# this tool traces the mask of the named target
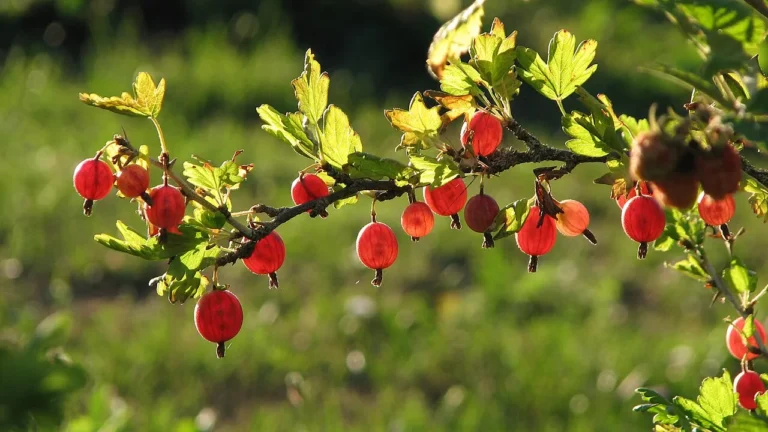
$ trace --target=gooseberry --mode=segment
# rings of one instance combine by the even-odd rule
[[[185,200],[178,188],[166,184],[154,187],[150,192],[150,197],[152,205],[145,204],[146,215],[149,222],[159,228],[169,230],[178,226],[181,222],[185,213]]]
[[[704,191],[715,199],[721,199],[728,195],[738,191],[740,182],[742,177],[742,168],[741,157],[731,144],[729,144],[724,147],[710,151],[709,154],[699,154],[696,159],[696,175],[701,183]]]
[[[451,224],[451,228],[460,229],[461,225],[458,214],[464,206],[467,200],[467,193],[465,184],[461,178],[456,178],[439,187],[433,189],[429,186],[424,188],[424,199],[426,203],[433,212],[442,216],[450,216],[452,220]]]
[[[280,236],[274,230],[265,237],[257,241],[250,256],[242,260],[244,264],[251,272],[261,275],[269,275],[269,288],[278,288],[279,286],[276,272],[283,264],[285,259],[286,251],[284,243]]]
[[[149,188],[150,178],[148,171],[143,167],[137,164],[133,164],[125,167],[117,174],[117,188],[125,197],[134,198],[141,196],[146,195],[146,190]]]
[[[728,223],[735,213],[735,200],[731,194],[727,194],[724,198],[717,200],[703,191],[698,200],[698,210],[701,217],[708,225],[717,226]]]
[[[615,198],[617,205],[622,209],[628,200],[638,195],[634,184],[628,189],[627,194],[621,195]],[[641,195],[653,195],[653,191],[649,188],[648,182],[642,181],[640,183]]]
[[[741,360],[746,355],[747,360],[752,360],[760,356],[756,353],[749,351],[744,336],[742,332],[745,325],[745,318],[739,317],[729,325],[726,334],[726,343],[728,350],[735,359]],[[754,319],[754,330],[753,334],[748,341],[750,347],[758,348],[758,345],[755,335],[759,335],[762,342],[766,344],[766,330],[760,321]]]
[[[659,238],[664,230],[665,224],[665,215],[662,209],[655,199],[648,196],[640,195],[629,200],[624,207],[622,213],[622,225],[625,232],[632,240],[640,243],[638,251],[638,259],[646,258],[648,243],[654,241]]]
[[[430,233],[434,225],[434,216],[428,205],[423,202],[416,201],[408,205],[403,212],[401,218],[401,225],[405,232],[410,236],[413,241],[416,241]]]
[[[469,199],[466,204],[464,211],[464,218],[468,227],[475,232],[482,233],[489,229],[493,224],[495,219],[498,214],[500,209],[496,201],[491,196],[484,194],[481,190],[481,193]]]
[[[596,244],[596,239],[588,229],[590,217],[588,210],[581,202],[573,200],[563,200],[557,204],[563,212],[556,215],[556,226],[558,231],[565,236],[575,236],[584,235],[591,243]]]
[[[361,262],[368,268],[375,270],[375,277],[372,281],[372,285],[377,287],[381,285],[383,276],[383,270],[391,266],[396,260],[398,253],[398,246],[396,236],[390,227],[383,223],[373,221],[362,228],[358,235],[356,243],[356,248],[357,254]]]
[[[537,206],[532,206],[528,215],[520,231],[515,234],[517,245],[520,250],[530,256],[528,268],[528,272],[537,272],[538,257],[546,254],[552,249],[556,241],[556,237],[557,232],[555,220],[546,214],[542,215],[540,208]]]
[[[654,196],[661,205],[668,207],[672,207],[680,209],[689,209],[696,201],[699,191],[699,180],[691,173],[672,173],[664,179],[653,182],[653,187],[655,192]]]
[[[225,354],[225,343],[235,337],[241,329],[243,321],[243,310],[238,298],[228,290],[214,290],[202,296],[195,307],[194,314],[195,325],[199,333],[204,339],[217,344],[216,352],[218,358],[223,358]]]
[[[73,180],[74,186],[79,195],[85,199],[83,208],[85,216],[90,216],[93,204],[93,202],[105,198],[109,193],[114,183],[115,179],[111,169],[107,163],[97,157],[84,160],[78,164],[74,171]]]
[[[501,122],[497,117],[485,111],[480,110],[475,113],[470,121],[463,124],[460,137],[462,145],[466,147],[470,142],[470,135],[472,148],[476,156],[487,156],[497,149],[502,140],[503,130]]]
[[[738,393],[739,403],[743,408],[750,410],[756,409],[757,405],[755,399],[756,395],[763,393],[766,391],[765,385],[760,377],[755,371],[745,370],[738,374],[734,380],[733,386],[736,392]]]
[[[320,177],[314,174],[302,174],[293,181],[291,188],[291,194],[293,201],[297,206],[329,195],[328,187]],[[329,216],[328,215],[327,211],[323,210],[319,213],[322,218]],[[310,213],[312,209],[306,211]]]

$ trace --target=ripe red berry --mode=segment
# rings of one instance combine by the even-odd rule
[[[241,329],[243,321],[243,312],[242,307],[237,297],[229,291],[221,290],[214,290],[202,296],[195,307],[194,318],[196,327],[200,335],[207,340],[217,344],[217,358],[223,358],[225,353],[225,343],[235,337]]]
[[[699,191],[699,181],[693,174],[673,173],[661,180],[652,183],[655,192],[654,196],[661,205],[668,207],[672,207],[685,210],[690,208],[696,201]]]
[[[464,210],[464,218],[468,227],[475,232],[482,233],[489,229],[493,225],[494,221],[500,210],[496,201],[490,196],[485,194],[481,193],[469,199]]]
[[[628,187],[628,193],[624,195],[621,195],[615,198],[617,205],[622,209],[628,200],[638,195],[634,184]],[[641,194],[646,195],[653,195],[653,192],[648,185],[648,182],[643,181],[640,182]]]
[[[457,214],[461,211],[467,200],[467,195],[466,186],[461,178],[456,178],[441,186],[433,189],[429,186],[424,188],[424,199],[426,203],[433,212],[442,216],[451,216],[452,220],[451,227],[456,229],[460,229],[461,225]]]
[[[279,235],[273,231],[256,243],[250,256],[242,260],[244,264],[251,272],[261,275],[269,275],[270,279],[269,288],[275,288],[279,287],[276,271],[283,265],[285,259],[286,251],[284,243]]]
[[[748,360],[752,360],[760,356],[748,350],[745,339],[742,333],[745,323],[744,317],[739,317],[729,325],[726,334],[726,343],[728,350],[736,359],[740,360],[746,355]],[[766,344],[766,330],[760,321],[754,319],[754,330],[753,334],[748,341],[750,347],[758,348],[758,345],[755,335],[759,335],[762,342]]]
[[[428,205],[422,202],[413,202],[405,209],[401,217],[401,225],[405,232],[411,237],[414,242],[430,233],[434,225],[434,216]]]
[[[85,160],[78,164],[74,171],[73,180],[74,186],[78,193],[85,199],[84,207],[84,213],[90,217],[93,202],[102,199],[108,195],[115,181],[114,174],[107,163],[97,158],[92,158]]]
[[[726,195],[723,199],[717,200],[704,192],[702,192],[698,200],[698,210],[701,217],[708,225],[717,226],[728,223],[735,213],[735,200],[731,194]]]
[[[293,201],[296,205],[300,205],[329,195],[328,187],[321,178],[314,174],[303,174],[294,180],[291,187],[291,194]],[[320,214],[321,217],[325,217],[329,214],[324,210]],[[310,213],[311,209],[306,212]]]
[[[739,400],[739,404],[744,408],[750,410],[756,409],[757,405],[755,399],[756,395],[763,393],[766,391],[765,385],[759,375],[753,371],[747,370],[738,374],[735,379],[733,384],[735,390],[738,394]]]
[[[520,250],[530,256],[528,272],[537,272],[538,257],[546,254],[552,249],[556,241],[557,233],[555,220],[546,214],[541,220],[541,210],[536,206],[532,206],[528,216],[519,232],[515,234],[517,245]],[[540,219],[542,222],[541,226],[538,226]]]
[[[150,193],[150,197],[152,205],[145,205],[146,215],[149,222],[159,228],[170,230],[177,227],[181,222],[185,213],[185,199],[179,190],[175,187],[167,185],[160,185],[153,188]]]
[[[563,213],[558,213],[556,217],[556,226],[558,231],[565,236],[575,236],[584,235],[591,243],[596,244],[596,240],[593,234],[587,229],[590,221],[590,216],[586,207],[580,202],[573,200],[565,200],[558,203],[559,206]]]
[[[466,147],[470,141],[470,134],[472,138],[471,144],[476,156],[487,156],[497,149],[502,140],[503,130],[501,122],[497,117],[485,111],[477,111],[473,116],[469,123],[465,122],[463,125],[460,136],[462,145]]]
[[[646,256],[648,243],[654,241],[660,237],[664,230],[666,221],[664,212],[654,198],[641,195],[630,199],[624,207],[622,213],[622,225],[625,232],[631,239],[640,243],[638,251],[638,258],[642,260]]]
[[[391,266],[396,260],[398,253],[398,246],[396,236],[390,227],[383,223],[375,222],[371,222],[362,228],[357,238],[356,245],[357,254],[361,262],[368,268],[375,270],[376,274],[371,284],[377,287],[381,285],[383,274],[382,270]]]
[[[647,131],[639,134],[634,138],[630,154],[630,172],[636,180],[642,180],[653,181],[665,178],[670,173],[675,170],[680,156],[680,149],[669,143],[665,139],[663,132],[659,131]]]
[[[738,191],[740,182],[742,177],[742,170],[741,159],[737,151],[729,144],[719,149],[713,150],[707,154],[701,154],[696,157],[696,175],[706,193],[716,199],[721,199],[728,195]]]
[[[148,171],[140,165],[134,164],[125,167],[118,173],[117,180],[117,187],[123,195],[129,198],[135,198],[144,194],[149,187],[150,179]]]

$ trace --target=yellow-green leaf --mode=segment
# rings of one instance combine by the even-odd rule
[[[483,5],[486,0],[475,0],[472,4],[446,23],[437,31],[429,48],[427,62],[428,71],[435,79],[441,79],[445,66],[449,60],[457,59],[469,49],[474,37],[480,33],[484,12]]]
[[[81,101],[89,105],[126,115],[144,117],[157,117],[161,109],[165,91],[165,80],[161,79],[160,84],[156,86],[150,75],[145,72],[140,72],[137,77],[133,85],[135,97],[124,91],[121,96],[105,97],[96,94],[80,93],[79,97]]]
[[[335,168],[341,169],[348,161],[348,154],[362,151],[362,144],[359,136],[351,127],[347,115],[339,108],[334,105],[330,105],[323,116],[324,123],[324,127],[320,142],[320,151],[321,159]]]
[[[751,194],[748,200],[754,214],[763,220],[763,222],[768,222],[768,191],[765,187],[750,176],[746,176],[744,190]]]
[[[512,235],[519,231],[527,218],[534,200],[532,199],[520,199],[501,209],[496,218],[495,225],[501,226],[500,230],[493,236],[494,240],[498,240]]]
[[[562,100],[574,92],[577,86],[582,85],[597,70],[597,65],[591,65],[597,46],[597,41],[591,40],[583,41],[577,48],[575,36],[566,30],[559,30],[551,40],[549,46],[547,64],[543,61],[539,54],[529,48],[517,47],[517,57],[521,67],[520,77],[547,98],[558,101]]]
[[[396,109],[385,111],[385,115],[393,127],[403,132],[401,140],[400,147],[412,147],[419,146],[422,148],[429,148],[438,137],[443,124],[440,114],[440,107],[436,106],[431,108],[427,108],[420,92],[416,92],[410,103],[408,110]]]
[[[460,117],[465,115],[470,116],[474,113],[477,108],[474,97],[470,95],[455,96],[442,92],[430,90],[426,90],[424,95],[436,101],[447,110],[442,116],[444,125],[445,124],[449,123]]]
[[[287,116],[280,113],[271,106],[264,104],[257,108],[257,112],[264,123],[262,129],[279,139],[291,145],[294,150],[299,154],[308,158],[318,161],[317,152],[313,143],[309,138],[303,129],[297,117],[304,117],[300,114]]]
[[[296,79],[292,81],[298,103],[299,110],[306,115],[310,123],[314,125],[318,124],[328,104],[328,94],[330,79],[327,73],[321,71],[321,66],[315,59],[314,55],[309,49],[305,56],[305,65],[303,73]]]
[[[467,94],[478,95],[482,93],[480,85],[487,87],[490,85],[481,75],[479,71],[472,65],[457,60],[445,67],[441,80],[440,79],[441,90],[449,94],[458,96]]]
[[[445,184],[459,176],[459,169],[455,162],[449,158],[437,159],[429,156],[421,155],[410,155],[411,166],[420,173],[419,183],[424,184],[428,184],[432,187],[438,187]]]

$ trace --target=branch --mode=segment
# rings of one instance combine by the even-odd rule
[[[768,188],[768,170],[756,168],[745,158],[741,156],[742,166],[742,170],[754,178],[760,183],[764,186]]]
[[[744,0],[745,2],[765,17],[768,18],[768,4],[766,4],[765,0]]]

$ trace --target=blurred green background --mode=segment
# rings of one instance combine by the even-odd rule
[[[645,262],[635,260],[636,245],[622,234],[619,209],[609,198],[609,188],[591,183],[605,168],[584,166],[552,185],[555,197],[580,199],[590,209],[599,247],[580,239],[560,237],[553,253],[542,258],[538,274],[526,274],[526,259],[510,237],[491,250],[480,249],[481,236],[466,229],[452,232],[443,217],[429,237],[412,244],[398,226],[405,199],[378,204],[379,219],[394,227],[400,239],[400,256],[379,290],[368,284],[373,273],[359,264],[353,248],[357,232],[369,219],[367,202],[335,211],[325,220],[299,218],[279,229],[289,251],[278,291],[268,291],[265,278],[252,276],[239,264],[224,271],[222,278],[243,301],[246,322],[223,360],[216,360],[213,345],[199,338],[192,321],[193,303],[172,306],[146,283],[164,271],[161,263],[149,263],[107,250],[92,240],[94,233],[115,233],[116,218],[141,228],[134,206],[113,196],[96,204],[93,217],[86,218],[71,183],[72,169],[124,127],[133,143],[159,147],[151,123],[90,108],[76,100],[81,90],[110,96],[128,89],[138,70],[168,79],[168,91],[161,119],[172,154],[182,159],[192,153],[217,162],[244,148],[240,161],[257,167],[233,200],[240,211],[258,202],[289,206],[289,185],[306,161],[261,130],[255,107],[266,102],[283,111],[296,110],[290,81],[301,72],[304,51],[311,47],[331,77],[331,101],[346,110],[367,151],[391,157],[400,137],[382,115],[385,108],[405,107],[415,91],[438,87],[424,68],[427,47],[438,26],[468,4],[459,0],[210,1],[202,0],[5,0],[0,3],[0,169],[4,174],[0,212],[0,428],[79,431],[327,431],[344,430],[377,431],[648,431],[651,417],[633,413],[635,387],[651,386],[666,394],[694,396],[702,378],[739,367],[723,345],[728,306],[709,307],[710,291],[661,267],[678,256],[653,252]],[[659,61],[691,69],[699,63],[695,53],[662,17],[624,1],[488,0],[485,29],[495,15],[519,33],[518,42],[544,53],[551,34],[562,28],[599,41],[596,75],[585,85],[593,94],[608,93],[618,112],[644,117],[651,103],[679,108],[690,94],[637,70],[639,66]],[[557,106],[524,87],[512,110],[521,122],[551,145],[564,143]],[[486,190],[502,204],[533,194],[531,166],[521,166],[487,182]],[[768,239],[741,194],[734,224],[750,232],[737,247],[742,251],[765,251]],[[746,264],[765,275],[766,254],[745,254]],[[720,243],[712,241],[712,252],[723,262]],[[458,128],[447,136],[458,145]],[[22,409],[37,412],[33,422]],[[509,136],[504,145],[521,146]]]

